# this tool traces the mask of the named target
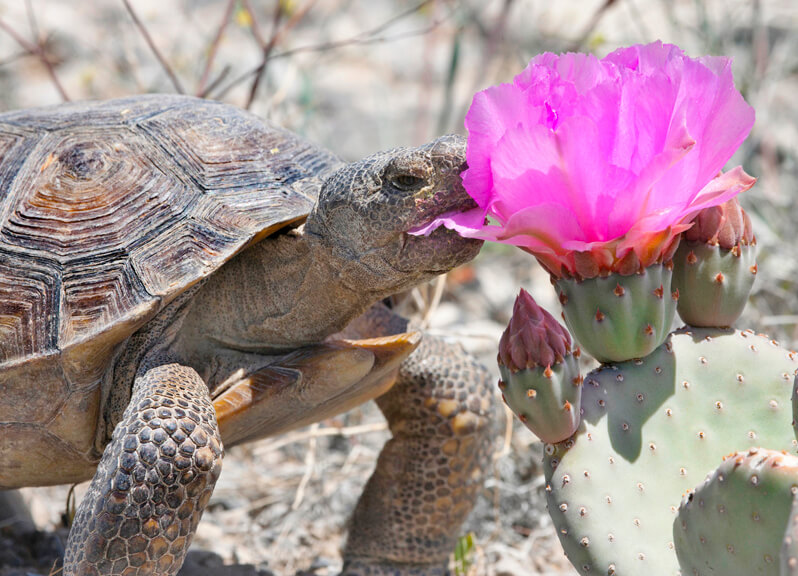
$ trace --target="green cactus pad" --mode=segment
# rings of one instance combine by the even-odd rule
[[[694,492],[689,493],[683,500],[673,526],[673,536],[677,555],[683,574],[699,576],[719,574],[726,576],[749,576],[753,574],[768,576],[779,576],[781,572],[780,552],[790,518],[794,495],[798,490],[798,457],[776,451],[761,449],[752,449],[747,452],[731,454]]]
[[[647,356],[663,342],[670,331],[677,304],[671,293],[671,280],[672,272],[669,266],[658,264],[644,269],[643,273],[629,276],[613,275],[578,281],[571,279],[558,279],[555,284],[563,309],[563,316],[567,326],[582,348],[601,362],[619,362]]]
[[[762,445],[795,453],[798,446],[791,427],[792,413],[790,400],[798,356],[764,337],[730,330],[698,329],[678,331],[647,358],[602,367],[585,377],[582,393],[582,422],[576,434],[565,442],[546,446],[545,467],[548,507],[565,551],[581,574],[596,574],[676,576],[680,572],[672,540],[672,526],[682,495],[702,482],[716,462],[729,453]]]
[[[578,361],[572,354],[567,354],[562,362],[554,364],[551,368],[535,367],[513,372],[503,364],[499,366],[502,378],[499,385],[506,403],[525,425],[544,442],[558,442],[569,438],[576,430],[580,420],[582,380],[580,376]]]
[[[794,380],[793,391],[791,398],[792,404],[793,417],[792,424],[794,432],[796,439],[798,439],[798,376],[797,374]]]
[[[740,245],[730,250],[702,243],[682,241],[674,257],[673,288],[679,290],[678,313],[684,322],[693,326],[715,327],[731,326],[739,317],[745,306],[756,275],[755,254],[755,245]]]
[[[798,498],[794,498],[791,507],[789,521],[785,532],[780,554],[781,568],[780,576],[798,576]]]

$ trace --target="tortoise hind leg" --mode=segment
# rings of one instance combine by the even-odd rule
[[[429,576],[446,574],[449,555],[454,551],[460,528],[473,506],[494,450],[492,423],[495,402],[487,370],[472,359],[459,347],[425,335],[419,348],[401,366],[398,380],[392,389],[376,401],[388,420],[393,435],[381,452],[375,472],[369,480],[352,518],[349,537],[344,553],[344,574],[348,576]]]
[[[77,512],[67,544],[63,574],[67,576],[172,576],[178,573],[199,520],[221,470],[222,444],[206,385],[194,370],[177,364],[167,364],[150,369],[136,378],[130,402],[103,455],[91,485]]]

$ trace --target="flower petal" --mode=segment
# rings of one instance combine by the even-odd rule
[[[572,254],[586,251],[602,267],[614,257],[626,267],[637,258],[644,263],[673,245],[673,239],[700,209],[725,201],[754,183],[742,170],[734,170],[713,180],[752,128],[755,113],[734,87],[729,59],[716,57],[691,59],[675,46],[658,42],[618,49],[602,60],[583,54],[543,54],[534,58],[512,83],[495,86],[476,95],[465,121],[469,134],[464,185],[482,210],[468,216],[446,215],[440,222],[467,235],[518,245],[543,259],[552,271],[561,266],[572,272],[581,260]],[[478,219],[487,216],[499,224],[486,224]]]
[[[410,229],[407,234],[428,236],[436,229],[442,226],[455,231],[462,236],[467,237],[475,237],[482,232],[485,219],[485,211],[480,208],[475,208],[464,212],[450,211],[439,216],[430,222],[424,225]]]

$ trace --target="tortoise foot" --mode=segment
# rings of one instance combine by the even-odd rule
[[[168,364],[151,369],[136,379],[131,400],[104,453],[88,492],[78,510],[67,544],[63,576],[174,576],[181,566],[197,525],[221,470],[222,444],[206,385],[194,370],[177,364]]]

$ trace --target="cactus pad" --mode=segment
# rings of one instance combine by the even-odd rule
[[[582,380],[579,374],[578,360],[569,353],[561,362],[547,368],[535,367],[513,373],[507,367],[500,365],[502,380],[499,385],[505,402],[526,426],[544,442],[557,442],[567,439],[576,431],[580,418]]]
[[[790,519],[794,493],[798,492],[798,457],[776,451],[761,449],[752,449],[747,452],[732,454],[714,471],[709,475],[704,483],[684,498],[672,527],[676,551],[683,574],[699,576],[719,574],[726,576],[748,576],[753,574],[779,576],[781,572],[780,553]]]
[[[683,321],[694,326],[731,326],[741,314],[745,306],[756,275],[755,252],[755,245],[738,245],[730,249],[725,249],[720,246],[683,241],[680,245],[674,257],[673,287],[679,291],[678,312]]]
[[[785,532],[780,555],[781,565],[781,571],[780,576],[794,576],[798,575],[798,498],[794,498],[791,507],[790,516],[787,528]]]
[[[585,377],[582,393],[582,422],[579,429],[568,441],[546,446],[545,466],[548,507],[565,551],[581,574],[633,575],[638,574],[675,575],[680,574],[672,537],[672,527],[682,495],[700,484],[725,454],[762,445],[795,453],[798,445],[791,430],[792,411],[790,402],[798,356],[764,337],[730,330],[696,329],[676,331],[666,342],[646,358],[600,368]]]
[[[579,281],[572,279],[560,278],[555,284],[563,310],[563,316],[566,324],[582,348],[601,362],[616,362],[645,357],[661,344],[669,333],[676,308],[676,297],[671,292],[672,269],[669,265],[656,264],[644,269],[639,275],[623,276],[616,274]]]

